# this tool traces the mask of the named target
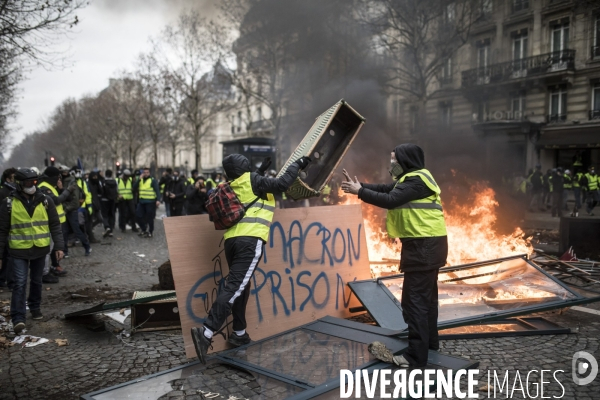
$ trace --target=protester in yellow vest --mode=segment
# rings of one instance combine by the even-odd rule
[[[588,173],[585,174],[582,181],[586,190],[586,210],[589,216],[594,216],[593,210],[600,200],[600,177],[596,174],[594,166],[588,168]]]
[[[346,180],[341,184],[344,192],[357,195],[362,201],[388,210],[386,222],[389,238],[399,238],[402,243],[400,266],[404,276],[401,304],[405,321],[408,326],[408,349],[403,355],[394,357],[388,352],[389,357],[381,357],[383,361],[392,362],[398,365],[422,368],[427,364],[428,350],[438,350],[439,344],[437,331],[438,303],[437,277],[439,268],[445,265],[448,252],[447,233],[440,195],[441,191],[430,172],[425,167],[423,150],[419,146],[412,144],[400,144],[391,154],[391,164],[390,173],[394,181],[389,184],[368,184],[353,180],[344,169]]]
[[[574,208],[571,214],[572,217],[578,217],[578,211],[581,207],[581,182],[583,175],[578,166],[576,167],[572,185],[574,194],[575,202]]]
[[[76,186],[73,182],[70,187],[63,189],[60,171],[55,166],[50,166],[45,169],[38,185],[39,190],[51,199],[56,207],[60,222],[64,241],[64,232],[67,228],[66,215],[62,204],[69,198],[72,190],[76,190]],[[55,256],[56,245],[53,250],[47,258],[42,279],[42,283],[58,283],[58,276],[64,276],[68,273],[60,266]],[[59,195],[59,189],[61,192]]]
[[[233,334],[227,339],[230,344],[237,347],[249,343],[251,339],[246,331],[245,311],[250,291],[250,280],[261,258],[264,245],[268,239],[275,206],[274,193],[280,193],[288,189],[297,177],[299,170],[307,167],[311,160],[305,156],[291,164],[281,178],[272,178],[263,176],[270,163],[270,159],[265,160],[257,172],[251,172],[251,165],[247,158],[239,154],[233,154],[224,158],[223,167],[233,190],[241,203],[248,206],[253,203],[247,210],[244,217],[235,225],[227,230],[224,235],[224,248],[229,270],[225,285],[221,289],[210,310],[203,326],[191,328],[191,332],[196,352],[201,363],[206,363],[206,355],[214,334],[219,331],[229,314],[233,313]]]
[[[156,210],[160,204],[160,193],[158,183],[155,178],[150,176],[150,168],[144,168],[140,181],[134,182],[133,191],[138,193],[138,203],[136,213],[139,225],[141,229],[138,235],[147,238],[152,238],[154,229],[154,221],[156,214]]]
[[[132,232],[138,232],[135,221],[135,202],[133,190],[133,185],[134,183],[129,169],[125,169],[123,172],[122,177],[117,178],[118,188],[118,193],[119,227],[122,233],[126,233],[126,225],[129,224],[132,228]]]
[[[39,320],[43,318],[41,311],[42,283],[42,277],[46,256],[51,250],[51,241],[59,249],[64,248],[63,237],[59,217],[55,206],[52,200],[40,192],[36,187],[39,175],[31,169],[18,169],[15,175],[17,189],[7,199],[0,204],[0,255],[7,245],[12,260],[12,273],[13,283],[11,304],[10,309],[14,332],[20,334],[26,326],[26,305],[30,308],[32,319]],[[56,250],[56,255],[59,262],[63,255],[63,250]],[[26,287],[28,275],[30,276],[30,288],[28,297]]]

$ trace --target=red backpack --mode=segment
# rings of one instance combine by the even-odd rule
[[[210,221],[214,223],[216,230],[225,230],[235,225],[244,217],[246,210],[250,207],[259,199],[258,197],[246,207],[240,202],[236,194],[227,181],[218,185],[211,193],[206,203],[206,208],[208,212]]]

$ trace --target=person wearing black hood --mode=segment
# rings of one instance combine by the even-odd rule
[[[404,320],[408,325],[408,336],[409,346],[406,352],[392,360],[383,360],[412,368],[421,368],[426,367],[429,349],[438,351],[439,345],[437,326],[438,310],[438,296],[437,279],[439,268],[445,265],[448,252],[447,234],[440,196],[441,191],[430,172],[424,168],[424,152],[419,146],[412,144],[400,144],[391,154],[391,166],[390,173],[395,181],[389,184],[366,184],[352,179],[344,169],[345,180],[342,184],[342,189],[347,193],[356,194],[362,201],[388,210],[386,221],[388,235],[392,238],[399,238],[402,244],[400,268],[404,275],[404,281],[401,302]]]
[[[113,177],[113,171],[109,169],[105,171],[105,177],[103,183],[103,189],[101,199],[101,208],[104,228],[105,230],[103,237],[111,236],[112,238],[115,226],[116,216],[116,204],[118,197],[118,183]]]
[[[267,241],[275,207],[274,193],[285,192],[297,177],[300,169],[306,168],[311,160],[307,157],[303,157],[290,165],[280,178],[272,178],[263,176],[271,163],[270,157],[265,158],[258,171],[252,173],[249,160],[241,154],[231,154],[224,158],[222,164],[231,186],[239,200],[247,209],[243,218],[234,226],[226,230],[224,237],[224,249],[229,271],[225,284],[220,290],[210,310],[203,326],[191,328],[191,334],[199,361],[204,364],[208,349],[212,342],[213,334],[219,331],[229,314],[233,313],[233,334],[227,339],[230,344],[237,347],[249,343],[251,339],[246,331],[245,313],[250,291],[249,282],[262,256],[264,245]]]

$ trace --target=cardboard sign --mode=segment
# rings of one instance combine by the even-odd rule
[[[253,340],[258,340],[329,315],[343,318],[349,316],[348,308],[360,305],[346,284],[350,281],[370,278],[367,247],[361,209],[360,205],[314,207],[276,210],[269,239],[265,246],[263,256],[251,280],[251,290],[246,312],[247,331]],[[229,273],[224,250],[223,231],[216,231],[206,215],[165,218],[164,222],[187,358],[196,357],[190,334],[190,329],[203,323],[216,297],[219,283]],[[226,340],[222,335],[216,335],[213,341],[213,352],[228,348]],[[230,324],[222,331],[226,337],[233,331]]]

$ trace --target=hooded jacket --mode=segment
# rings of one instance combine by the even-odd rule
[[[80,199],[84,199],[84,194],[77,184],[76,178],[70,175],[63,179],[63,187],[72,188],[68,197],[63,202],[63,207],[66,213],[77,211],[80,207]]]
[[[223,158],[223,168],[228,180],[232,181],[240,177],[245,173],[250,172],[252,177],[250,177],[253,193],[258,197],[266,201],[267,193],[278,194],[285,192],[298,176],[299,170],[299,165],[293,162],[281,177],[277,178],[266,177],[258,172],[252,172],[250,162],[245,156],[238,154],[232,154]]]
[[[362,183],[358,195],[362,201],[386,209],[394,209],[411,201],[425,198],[434,195],[433,191],[427,187],[420,177],[409,177],[396,186],[396,181],[389,184],[370,184]],[[437,269],[445,265],[448,252],[447,236],[440,237],[416,238],[401,239],[402,244],[400,268],[403,272],[426,271]],[[425,168],[424,153],[419,146],[412,144],[401,144],[394,149],[396,158],[403,169],[401,177],[408,173]]]

